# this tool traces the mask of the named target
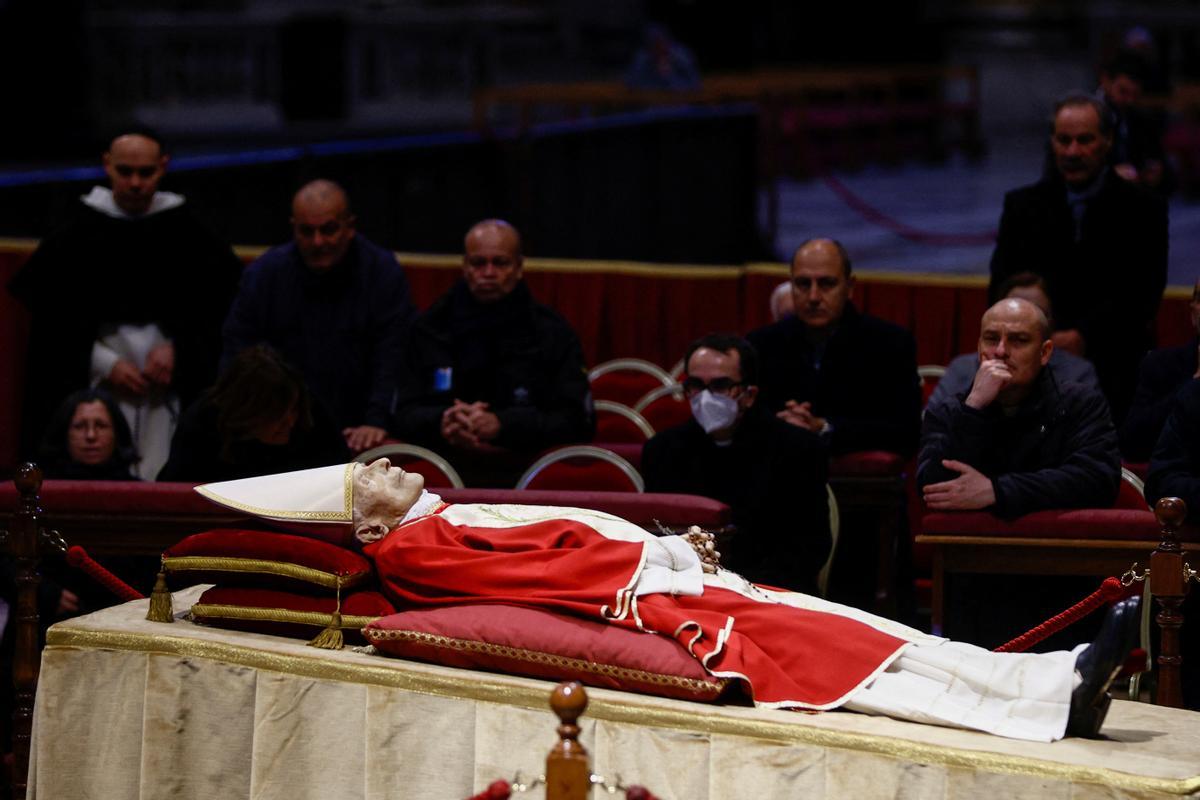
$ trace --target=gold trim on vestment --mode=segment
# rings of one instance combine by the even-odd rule
[[[279,520],[352,522],[353,492],[353,470],[355,461],[344,465],[343,509],[339,511],[307,511],[285,510],[264,508],[238,502],[210,491],[203,485],[194,487],[199,494],[219,505],[243,511],[253,515]]]
[[[278,576],[313,584],[330,589],[351,588],[365,582],[372,574],[368,571],[340,575],[301,565],[260,559],[206,556],[163,557],[162,568],[170,573],[193,571],[252,573]]]
[[[642,683],[681,689],[697,696],[714,696],[724,690],[730,681],[725,679],[705,680],[665,674],[595,662],[540,651],[466,639],[452,638],[421,631],[380,629],[376,628],[364,632],[365,639],[373,643],[382,640],[409,642],[464,652],[519,659],[523,661],[618,679],[638,681]]]
[[[804,744],[873,753],[907,761],[983,770],[991,772],[1097,784],[1118,789],[1186,796],[1200,791],[1200,776],[1178,779],[1145,777],[1105,768],[1072,765],[1020,756],[953,748],[945,745],[914,742],[893,737],[834,730],[809,725],[734,718],[711,713],[711,707],[667,708],[634,694],[622,693],[620,699],[610,699],[597,692],[590,695],[587,718],[693,732],[754,738],[787,744]],[[495,677],[476,671],[445,667],[432,668],[399,659],[382,659],[379,666],[354,662],[363,657],[350,652],[295,655],[185,637],[124,632],[80,630],[55,626],[47,632],[47,649],[108,649],[208,659],[245,667],[320,679],[388,687],[432,695],[515,705],[544,712],[552,682],[526,678]]]
[[[299,611],[289,609],[197,603],[192,606],[190,614],[194,617],[252,621],[264,621],[304,625],[323,628],[331,624],[331,613]],[[360,629],[380,618],[375,616],[352,616],[342,615],[342,629]]]

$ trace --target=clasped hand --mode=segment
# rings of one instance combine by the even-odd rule
[[[172,342],[162,342],[148,353],[144,368],[140,370],[131,362],[125,359],[118,360],[113,366],[107,380],[115,387],[124,392],[137,397],[143,397],[154,387],[165,388],[170,385],[173,375],[175,355]]]
[[[480,449],[488,442],[496,438],[500,430],[500,423],[498,417],[490,411],[487,403],[480,401],[468,403],[455,399],[453,404],[443,412],[441,423],[441,436],[449,443],[457,447],[468,449]]]
[[[792,400],[787,400],[784,408],[777,413],[777,417],[792,425],[804,428],[815,433],[820,433],[825,427],[827,419],[813,415],[811,401],[799,402]]]

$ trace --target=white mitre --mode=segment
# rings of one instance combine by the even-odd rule
[[[298,533],[341,543],[353,541],[353,510],[354,468],[358,465],[354,462],[324,467],[200,485],[195,487],[195,491],[217,504],[262,518],[275,526]]]

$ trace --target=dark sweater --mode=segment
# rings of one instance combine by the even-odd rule
[[[722,564],[753,581],[804,592],[815,592],[817,574],[829,553],[831,541],[826,490],[827,464],[825,449],[814,434],[781,421],[756,404],[743,419],[729,446],[719,447],[694,420],[658,433],[644,445],[641,467],[647,491],[698,494],[728,503],[737,534],[722,553]]]
[[[578,337],[560,314],[534,301],[523,281],[505,298],[490,304],[477,304],[461,281],[415,321],[405,354],[405,367],[394,425],[397,436],[434,448],[444,444],[440,432],[442,414],[456,399],[468,402],[485,401],[500,420],[500,432],[493,445],[517,451],[537,451],[556,444],[590,441],[595,427],[590,407],[590,391]]]
[[[815,352],[808,341],[805,324],[793,316],[747,334],[759,355],[760,392],[759,403],[773,413],[783,408],[787,400],[812,403],[814,414],[827,419],[834,426],[829,447],[834,454],[881,449],[909,456],[915,451],[919,435],[921,398],[916,368],[915,343],[911,334],[896,325],[859,313],[853,304],[847,304],[843,317],[825,345],[818,367],[815,363]]]
[[[396,369],[402,357],[404,338],[414,313],[406,276],[392,253],[356,235],[343,261],[321,275],[313,272],[303,263],[294,242],[271,249],[247,267],[237,295],[224,326],[223,365],[244,348],[263,342],[272,346],[301,371],[313,396],[327,407],[339,427],[368,424],[386,428],[392,411],[396,387]]]

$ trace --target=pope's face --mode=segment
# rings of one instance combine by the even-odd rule
[[[420,496],[423,489],[424,479],[420,474],[406,472],[398,467],[392,466],[387,458],[382,458],[356,469],[354,481],[353,510],[355,532],[360,541],[369,542],[380,538],[393,528],[411,508]]]

